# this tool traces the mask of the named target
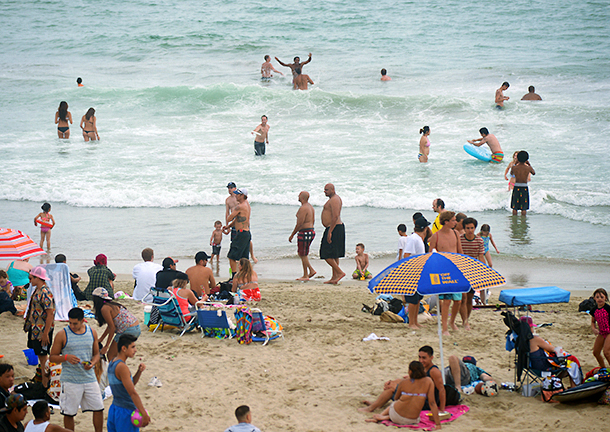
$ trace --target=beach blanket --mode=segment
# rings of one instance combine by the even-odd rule
[[[68,321],[68,312],[74,307],[78,306],[72,287],[69,270],[68,266],[64,263],[56,263],[43,265],[49,278],[46,284],[52,292],[56,308],[55,313],[55,320],[60,321]],[[30,285],[27,294],[27,303],[29,306],[29,301],[35,287]]]
[[[252,341],[252,333],[253,319],[252,314],[248,308],[244,307],[235,312],[235,317],[237,321],[236,330],[235,332],[237,340],[239,344],[250,344]]]
[[[402,428],[421,429],[426,431],[433,430],[436,428],[433,418],[426,415],[431,411],[422,411],[420,415],[420,420],[419,424],[415,425],[399,425],[394,423],[389,420],[382,421],[381,423],[387,426],[393,426],[398,428]],[[451,422],[469,411],[469,407],[465,405],[458,405],[454,406],[447,406],[445,411],[451,413],[451,418],[441,421],[441,423],[446,423]]]

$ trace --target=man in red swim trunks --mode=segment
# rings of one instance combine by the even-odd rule
[[[315,213],[313,206],[308,202],[310,195],[307,191],[301,191],[298,198],[302,205],[296,213],[297,221],[295,227],[289,238],[289,242],[292,242],[293,237],[297,233],[298,254],[302,262],[303,270],[303,276],[296,280],[307,281],[314,276],[316,272],[311,265],[308,258],[309,251],[311,243],[315,237],[314,225]]]

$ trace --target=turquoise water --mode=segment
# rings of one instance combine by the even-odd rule
[[[607,2],[454,1],[338,1],[282,2],[108,1],[101,4],[73,1],[7,1],[0,3],[0,83],[0,157],[4,171],[0,179],[0,223],[39,236],[31,222],[43,201],[50,201],[59,224],[54,231],[54,247],[77,256],[93,256],[101,250],[120,259],[129,259],[151,243],[159,250],[186,255],[206,246],[215,219],[221,219],[228,180],[248,188],[254,205],[253,230],[260,257],[292,256],[295,247],[286,241],[293,224],[299,190],[310,190],[316,207],[324,204],[323,185],[332,181],[344,202],[349,245],[363,240],[372,254],[389,255],[394,249],[396,224],[408,221],[413,211],[423,211],[430,220],[432,199],[442,197],[450,210],[463,211],[490,225],[500,249],[511,256],[610,262],[610,188],[608,184],[610,117],[609,35],[610,7]],[[531,183],[531,209],[526,222],[511,218],[504,174],[505,167],[480,163],[466,154],[461,146],[484,126],[498,137],[508,158],[516,150],[526,149],[537,172]],[[303,59],[312,51],[314,60],[303,69],[316,84],[307,92],[292,92],[289,78],[276,77],[269,83],[261,83],[259,70],[265,53],[289,63],[296,54]],[[263,114],[269,115],[270,141],[265,158],[254,158],[251,132]],[[67,100],[75,122],[70,140],[58,140],[53,119],[58,103]],[[83,143],[77,123],[89,107],[95,107],[101,142]],[[417,161],[419,129],[426,124],[432,129],[430,162],[424,166]],[[512,84],[505,94],[511,97],[504,112],[493,109],[493,93],[504,80]],[[519,102],[531,84],[544,99],[543,103]],[[386,68],[393,81],[379,82],[381,67]],[[81,76],[86,87],[76,88],[75,77]]]

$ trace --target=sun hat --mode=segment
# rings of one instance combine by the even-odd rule
[[[112,300],[112,299],[109,295],[108,291],[106,289],[102,287],[98,287],[93,290],[92,295],[95,296],[99,297],[103,299]]]
[[[14,393],[8,396],[5,402],[6,406],[0,410],[1,413],[10,413],[14,409],[22,410],[21,409],[28,404],[27,403],[25,398],[22,394]]]
[[[242,188],[235,190],[233,193],[237,195],[243,195],[247,197],[248,196],[248,192],[246,188]]]
[[[42,280],[46,281],[49,279],[46,272],[45,268],[42,266],[36,266],[30,271],[30,275],[34,277],[36,277]]]

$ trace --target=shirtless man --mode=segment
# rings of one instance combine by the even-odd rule
[[[293,64],[286,64],[282,62],[276,57],[275,58],[278,63],[283,66],[291,68],[293,76],[293,82],[294,84],[294,80],[297,75],[296,70],[298,68],[302,70],[302,67],[312,61],[312,55],[313,54],[309,53],[309,57],[307,61],[300,63],[300,59],[298,56],[293,58],[295,59]]]
[[[273,71],[280,74],[284,77],[284,74],[273,67],[270,61],[270,56],[265,54],[264,58],[265,62],[263,63],[261,67],[261,71],[262,79],[267,80],[265,79],[270,79],[273,75],[272,76],[271,71]]]
[[[392,78],[387,75],[387,71],[385,68],[381,69],[381,81],[390,81],[391,79]]]
[[[190,288],[200,300],[204,294],[209,295],[211,289],[215,287],[216,283],[214,278],[212,269],[207,267],[207,264],[209,257],[206,252],[200,251],[195,256],[195,265],[187,269],[186,272],[188,276],[190,284]]]
[[[229,226],[236,230],[235,235],[232,239],[230,249],[227,256],[229,258],[232,274],[235,275],[238,270],[238,263],[241,258],[245,258],[249,259],[249,254],[251,238],[250,227],[249,223],[251,210],[247,197],[248,192],[246,188],[236,189],[233,193],[237,200],[238,204],[227,217],[227,225],[223,227],[223,231],[228,232]]]
[[[483,144],[487,144],[491,150],[492,154],[491,158],[491,162],[499,163],[503,160],[504,154],[497,138],[492,134],[490,134],[487,128],[483,127],[479,131],[482,137],[477,139],[468,140],[468,142],[478,147],[482,146]]]
[[[315,219],[315,211],[312,205],[308,202],[310,195],[307,191],[301,191],[298,197],[301,206],[296,214],[297,221],[295,227],[288,240],[291,242],[295,234],[297,234],[298,254],[302,262],[303,272],[303,276],[295,280],[307,281],[317,273],[310,264],[308,257],[310,245],[315,237],[314,223]]]
[[[512,214],[517,216],[518,210],[521,210],[521,215],[526,217],[526,213],[529,208],[529,195],[528,182],[530,175],[535,175],[535,171],[530,165],[528,152],[524,151],[520,151],[517,155],[517,163],[511,169],[511,174],[515,176],[515,182],[512,193],[511,202]]]
[[[454,229],[457,223],[455,213],[451,211],[444,211],[440,213],[439,221],[442,226],[440,230],[433,234],[430,240],[430,250],[436,249],[439,252],[450,252],[462,254],[463,253],[460,241],[458,236]],[[439,296],[441,309],[441,316],[443,335],[449,336],[448,325],[449,303],[453,300],[451,323],[452,329],[457,330],[458,329],[455,324],[455,320],[461,305],[462,298],[462,294],[444,294]]]
[[[301,73],[301,68],[294,69],[296,70],[297,75],[294,77],[293,82],[293,89],[296,90],[307,90],[308,88],[308,83],[313,85],[314,83],[308,75],[304,74]]]
[[[504,107],[504,101],[506,101],[510,99],[508,96],[504,96],[503,91],[507,90],[508,89],[510,85],[508,82],[504,82],[499,89],[496,90],[495,97],[496,108],[501,109],[505,108]]]
[[[342,205],[342,199],[336,194],[334,185],[329,183],[325,185],[324,190],[325,195],[329,198],[325,204],[322,211],[321,218],[323,226],[326,227],[320,246],[320,258],[324,259],[332,268],[332,276],[329,281],[323,282],[326,284],[337,284],[346,274],[339,268],[339,258],[345,257],[345,228],[340,216]]]
[[[265,155],[265,143],[269,145],[268,134],[270,127],[267,123],[268,119],[266,115],[261,116],[261,122],[252,132],[253,135],[256,134],[255,140],[254,142],[255,156],[260,156]]]
[[[539,95],[535,93],[535,89],[534,86],[529,86],[528,91],[528,93],[523,96],[521,100],[532,101],[541,101],[542,99]]]

